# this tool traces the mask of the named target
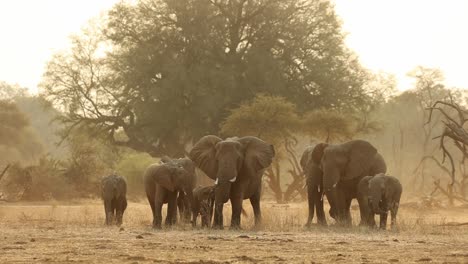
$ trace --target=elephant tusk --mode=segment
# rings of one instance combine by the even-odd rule
[[[217,185],[218,183],[218,179],[217,177],[214,184]]]
[[[234,182],[236,181],[237,177],[233,177],[235,178],[229,180],[229,182],[233,183]]]
[[[336,182],[332,187],[332,188],[336,188],[337,184]]]
[[[323,201],[323,199],[325,192],[322,192],[321,196],[320,201]]]

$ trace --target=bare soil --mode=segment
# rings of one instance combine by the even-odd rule
[[[151,212],[147,203],[130,203],[124,217],[123,227],[104,227],[104,211],[100,200],[73,203],[4,203],[0,204],[0,263],[331,263],[335,262],[350,263],[468,263],[468,226],[450,226],[450,222],[468,222],[468,208],[432,209],[402,206],[399,215],[397,231],[378,231],[360,227],[344,228],[331,225],[327,228],[316,226],[307,229],[303,227],[307,213],[306,203],[285,205],[263,202],[264,226],[258,230],[253,230],[253,219],[250,205],[244,205],[249,216],[243,219],[243,231],[232,231],[227,227],[223,230],[212,230],[192,229],[189,224],[178,224],[173,228],[156,231],[151,229]],[[226,206],[226,215],[225,224],[229,223],[230,207]],[[354,220],[358,220],[358,213],[355,207],[353,213]]]

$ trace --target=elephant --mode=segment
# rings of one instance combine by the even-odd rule
[[[119,176],[114,173],[101,179],[101,196],[104,202],[104,206],[106,218],[105,224],[112,225],[115,219],[116,224],[120,226],[122,223],[123,214],[127,207],[126,190],[127,192],[127,183],[123,177]]]
[[[186,222],[190,221],[191,212],[189,208],[190,208],[190,201],[187,196],[184,192],[179,190],[177,196],[177,207],[179,211],[180,218]],[[192,162],[188,159],[173,159],[167,156],[163,156],[160,160],[160,163],[166,163],[171,162],[180,164],[183,167],[187,170],[191,172],[195,175],[195,172],[193,162]]]
[[[269,144],[258,138],[252,136],[228,138],[224,140],[214,135],[208,135],[203,137],[194,145],[189,154],[190,159],[209,177],[214,180],[216,185],[215,192],[215,210],[214,215],[213,228],[219,229],[223,229],[223,205],[230,199],[232,206],[231,229],[240,229],[240,224],[242,208],[242,203],[244,199],[250,199],[254,212],[256,228],[261,225],[261,213],[260,204],[262,181],[262,176],[265,170],[272,162],[275,155],[275,151],[273,145]]]
[[[182,158],[164,163],[156,163],[149,166],[144,173],[144,183],[146,194],[152,210],[153,216],[153,228],[157,229],[161,229],[162,216],[161,212],[163,203],[168,203],[167,214],[165,224],[168,226],[174,225],[177,221],[177,196],[180,192],[184,193],[184,199],[188,199],[186,211],[191,212],[191,208],[193,199],[193,190],[195,183],[195,167],[190,159],[186,158]]]
[[[361,179],[358,187],[359,199],[365,200],[367,205],[366,212],[367,221],[368,225],[374,227],[376,226],[374,216],[376,214],[380,215],[380,229],[386,229],[388,211],[391,211],[391,227],[393,230],[396,226],[396,216],[398,211],[402,190],[402,186],[400,182],[396,177],[390,176],[381,173],[374,176],[367,176]]]
[[[213,210],[215,197],[215,185],[212,186],[200,187],[195,188],[193,192],[193,196],[192,219],[192,224],[195,228],[198,216],[199,214],[201,217],[201,221],[202,227],[209,227],[210,225],[213,214]]]
[[[363,140],[352,140],[344,143],[333,145],[325,143],[321,143],[316,146],[312,152],[312,158],[316,164],[320,164],[320,167],[323,173],[323,188],[331,207],[330,212],[331,216],[337,220],[337,222],[347,225],[351,225],[351,219],[350,208],[352,199],[358,198],[358,184],[361,179],[366,176],[372,176],[381,173],[386,173],[387,167],[384,159],[373,145],[367,141]],[[361,219],[361,225],[366,223],[364,208],[368,207],[364,204],[359,204]],[[357,202],[362,202],[359,198]]]
[[[323,196],[324,192],[323,187],[323,174],[320,168],[320,164],[315,162],[312,157],[313,150],[317,146],[315,145],[306,148],[301,157],[300,162],[303,172],[306,178],[307,191],[308,197],[308,204],[309,212],[307,221],[306,226],[310,226],[314,216],[314,210],[316,210],[317,218],[317,223],[323,225],[328,225],[325,216],[323,202]]]

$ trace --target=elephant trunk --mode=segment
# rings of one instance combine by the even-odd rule
[[[331,217],[337,220],[339,209],[338,207],[336,187],[335,189],[325,191],[328,201],[330,205],[330,210],[329,212]]]
[[[218,182],[216,187],[215,190],[215,203],[217,204],[221,203],[222,204],[226,203],[229,199],[230,197],[231,183],[229,182]]]

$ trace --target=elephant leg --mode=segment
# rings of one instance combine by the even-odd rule
[[[176,224],[177,220],[177,192],[173,192],[168,195],[168,202],[166,219],[165,224],[169,226]]]
[[[385,213],[381,213],[380,216],[380,227],[378,227],[382,230],[386,230],[387,220],[388,214],[387,210]]]
[[[369,208],[369,211],[368,216],[366,221],[367,221],[368,226],[372,228],[376,228],[375,215]]]
[[[192,224],[192,227],[196,227],[197,222],[198,212],[194,210],[192,212],[192,222],[191,220]],[[203,227],[203,222],[202,225]]]
[[[118,199],[117,198],[113,198],[111,204],[112,208],[111,209],[111,219],[113,225],[116,221],[116,215]]]
[[[315,204],[316,195],[317,189],[314,185],[308,182],[307,186],[308,196],[308,218],[306,223],[306,227],[309,227],[311,224],[314,216]]]
[[[348,202],[346,198],[344,193],[341,191],[337,191],[336,197],[336,201],[337,200],[335,205],[331,204],[330,214],[335,216],[335,220],[340,224],[348,225],[349,219],[349,209]]]
[[[262,223],[262,217],[260,205],[261,193],[259,190],[258,192],[253,195],[250,199],[251,205],[252,205],[255,219],[255,225],[256,227],[260,227]]]
[[[393,205],[391,209],[391,228],[392,230],[396,229],[396,217],[398,210],[398,203],[397,203]]]
[[[117,224],[118,226],[122,225],[123,219],[123,215],[125,210],[127,206],[127,202],[126,199],[121,197],[118,204],[117,211],[117,216],[116,214],[117,220]]]
[[[153,205],[154,209],[153,210],[153,228],[157,229],[161,229],[162,217],[162,209],[165,193],[163,189],[159,187],[156,187],[156,191],[154,196]]]
[[[240,229],[241,214],[242,208],[242,204],[243,200],[242,197],[234,197],[232,198],[231,199],[232,210],[231,225],[230,229]]]
[[[202,221],[201,226],[204,228],[208,228],[210,223],[210,216],[207,211],[206,213],[205,211],[205,213],[201,215],[201,223]]]
[[[323,191],[321,188],[320,192],[317,187],[317,191],[315,194],[315,206],[317,217],[317,222],[318,224],[326,226],[327,224],[327,223],[324,210],[323,198]]]
[[[352,198],[346,198],[345,202],[344,213],[344,222],[346,226],[352,226],[351,208],[351,206]]]
[[[104,206],[106,219],[105,222],[106,225],[111,225],[112,221],[111,219],[112,215],[111,210],[112,206],[111,204],[111,200],[107,199],[105,200],[104,201]]]
[[[184,219],[186,209],[185,207],[184,198],[184,194],[183,192],[179,192],[179,194],[177,198],[177,206],[179,214],[179,219],[182,221],[180,222],[185,221],[185,217]]]
[[[358,201],[360,213],[360,220],[361,218],[359,225],[362,226],[369,226],[369,222],[370,210],[367,197],[359,196],[358,197]]]
[[[214,217],[213,224],[214,225],[212,225],[214,229],[223,229],[223,203],[215,203]]]

